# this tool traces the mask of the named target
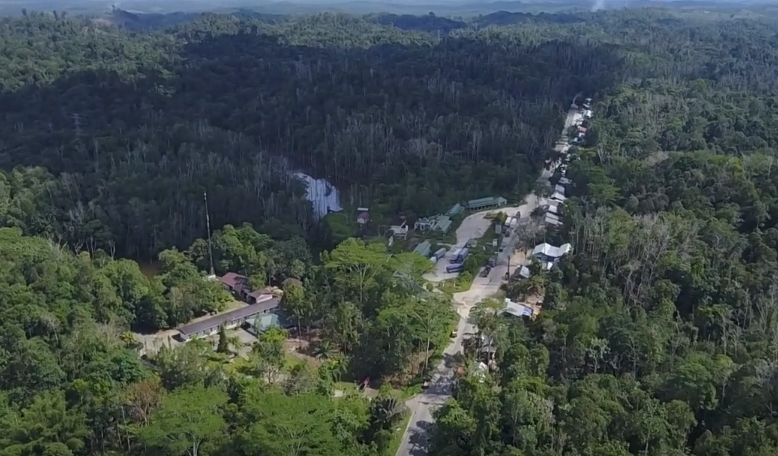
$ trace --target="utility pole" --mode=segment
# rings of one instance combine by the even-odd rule
[[[204,192],[204,198],[206,214],[206,220],[208,236],[208,245],[210,265],[210,276],[215,276],[213,260],[212,246],[211,233],[210,220],[208,207],[207,192]]]

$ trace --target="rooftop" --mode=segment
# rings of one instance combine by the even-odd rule
[[[425,240],[417,246],[416,247],[413,252],[417,253],[423,256],[428,256],[430,252],[431,248],[431,246],[430,242]]]
[[[273,313],[269,313],[258,316],[251,321],[251,326],[254,331],[258,333],[262,333],[273,327],[280,327],[280,321],[279,316]]]
[[[566,243],[559,247],[553,246],[547,243],[543,243],[536,246],[533,250],[532,255],[543,255],[547,257],[554,258],[559,258],[573,250],[570,243]]]
[[[447,216],[443,215],[438,217],[435,222],[435,228],[445,233],[449,230],[453,222],[452,221],[449,216]]]
[[[220,282],[236,291],[240,291],[248,286],[248,277],[232,272],[228,272],[223,276],[219,278]]]
[[[555,200],[560,202],[564,202],[567,199],[563,193],[556,192],[551,196],[551,200]]]
[[[463,206],[457,203],[449,209],[449,211],[444,215],[451,217],[452,217],[459,214],[464,211],[464,207]]]
[[[507,203],[507,199],[500,197],[486,197],[482,198],[471,200],[467,202],[466,206],[470,208],[474,207],[478,207],[494,205],[503,205]]]
[[[553,214],[547,213],[545,219],[545,223],[557,226],[562,225],[562,221],[559,218],[559,217]]]
[[[503,310],[504,313],[518,317],[531,317],[533,313],[532,308],[521,303],[517,303],[505,298],[505,307]]]
[[[271,299],[237,309],[197,322],[178,328],[179,333],[185,337],[217,328],[228,322],[240,319],[245,319],[278,307],[280,301],[276,299]]]

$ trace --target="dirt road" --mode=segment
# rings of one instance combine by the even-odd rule
[[[516,230],[514,230],[504,251],[498,255],[497,263],[487,278],[477,277],[468,291],[455,294],[454,300],[459,318],[457,336],[444,351],[444,359],[437,367],[429,388],[423,393],[412,398],[406,402],[412,413],[411,419],[396,456],[421,456],[426,454],[428,443],[427,432],[434,421],[432,415],[434,410],[445,403],[451,395],[454,377],[452,358],[462,350],[464,334],[473,333],[475,329],[469,319],[472,308],[479,302],[497,292],[507,271],[516,240]],[[513,208],[512,214],[520,213],[520,219],[528,219],[531,212],[537,207],[537,195],[529,194],[523,205]],[[457,243],[464,243],[473,236],[466,235],[464,231],[457,230]],[[470,215],[474,221],[468,224],[468,230],[475,229],[479,215],[483,221],[483,213]],[[500,209],[507,213],[507,207]],[[486,220],[487,228],[490,223]]]
[[[439,282],[454,278],[459,274],[457,273],[447,273],[446,268],[453,257],[454,251],[465,246],[468,240],[481,238],[491,226],[491,220],[483,217],[488,213],[498,211],[502,212],[509,216],[520,214],[520,220],[526,220],[537,205],[538,200],[534,194],[529,194],[525,200],[525,205],[506,207],[478,212],[470,215],[463,220],[462,223],[456,231],[456,244],[449,249],[446,256],[437,262],[435,269],[431,272],[424,275],[424,279],[433,282]],[[506,268],[495,267],[490,274],[489,278],[497,278],[498,281],[505,272]],[[478,277],[475,282],[486,279]],[[507,267],[507,259],[505,263]],[[501,271],[498,275],[498,270]]]
[[[469,318],[471,310],[479,302],[495,293],[499,288],[503,276],[508,268],[509,255],[513,252],[517,230],[513,230],[509,243],[505,250],[498,258],[498,263],[487,278],[476,278],[469,291],[453,295],[459,317],[457,336],[444,351],[444,361],[438,366],[428,389],[423,393],[412,398],[405,403],[411,410],[411,418],[396,456],[422,456],[427,454],[429,442],[428,434],[434,422],[432,415],[435,409],[444,404],[451,395],[454,377],[452,357],[461,351],[463,339],[466,333],[475,332]],[[483,212],[468,216],[457,231],[457,246],[464,246],[468,239],[481,236],[473,236],[484,223],[488,230],[489,221],[483,219]],[[539,203],[536,194],[531,194],[525,199],[525,204],[514,209],[521,213],[520,219],[526,220]],[[568,111],[562,136],[565,136],[568,128],[575,123],[579,114],[578,110],[572,109]],[[549,169],[544,171],[538,180],[549,179],[558,163]],[[559,148],[565,153],[570,146],[565,141],[560,141]],[[430,275],[434,280],[438,275]],[[440,261],[447,264],[446,259]],[[505,213],[510,208],[504,208]]]

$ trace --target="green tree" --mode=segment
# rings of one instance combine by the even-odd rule
[[[147,446],[160,448],[171,454],[187,454],[191,456],[198,456],[208,443],[213,443],[223,437],[227,424],[223,416],[223,410],[228,400],[227,394],[216,388],[207,388],[200,385],[192,385],[183,387],[164,397],[157,408],[152,411],[148,426],[137,426],[136,431],[141,441]]]
[[[220,353],[226,354],[230,352],[229,345],[230,345],[226,331],[225,325],[221,325],[219,329],[218,338],[218,342],[216,350],[219,354]]]

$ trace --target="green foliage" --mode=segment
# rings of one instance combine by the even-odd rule
[[[579,15],[488,15],[469,23],[431,18],[358,18],[335,14],[275,19],[207,14],[161,31],[132,31],[96,19],[32,13],[0,20],[0,107],[0,392],[0,456],[180,455],[377,456],[388,451],[405,411],[401,401],[385,391],[370,404],[360,396],[330,397],[340,380],[378,379],[401,387],[425,377],[433,354],[446,345],[455,314],[447,297],[428,291],[421,275],[433,266],[427,259],[354,239],[356,222],[339,213],[318,221],[294,169],[305,169],[338,185],[351,203],[409,215],[432,215],[458,202],[494,193],[518,200],[536,186],[535,177],[559,135],[562,115],[577,92],[595,97],[594,118],[566,176],[572,179],[563,228],[547,235],[549,243],[573,242],[575,251],[546,276],[533,265],[533,278],[507,290],[509,297],[545,294],[544,310],[533,322],[518,322],[495,314],[502,303],[485,303],[473,315],[481,333],[495,338],[497,370],[484,377],[470,373],[458,382],[456,398],[437,411],[429,454],[452,456],[772,455],[778,453],[775,375],[778,256],[778,118],[775,114],[778,60],[775,23],[649,10],[631,10]],[[226,370],[211,341],[193,341],[152,352],[142,332],[169,329],[226,308],[235,297],[206,275],[211,269],[203,194],[208,191],[215,273],[242,273],[254,289],[270,285],[284,289],[281,308],[323,364],[315,372],[304,361],[288,367],[284,329],[263,333],[247,359]],[[132,259],[158,258],[159,274],[149,279]],[[472,255],[461,277],[468,281],[486,259]],[[222,330],[216,349],[224,353],[232,343]]]
[[[222,415],[228,398],[225,393],[214,388],[207,388],[198,385],[184,387],[164,397],[157,408],[152,412],[149,424],[137,429],[138,436],[145,445],[162,449],[171,454],[181,454],[186,453],[192,456],[198,456],[202,448],[208,444],[214,442],[223,436],[227,424]]]
[[[229,343],[228,338],[225,327],[221,326],[219,330],[218,339],[218,343],[216,351],[224,354],[229,353]]]

